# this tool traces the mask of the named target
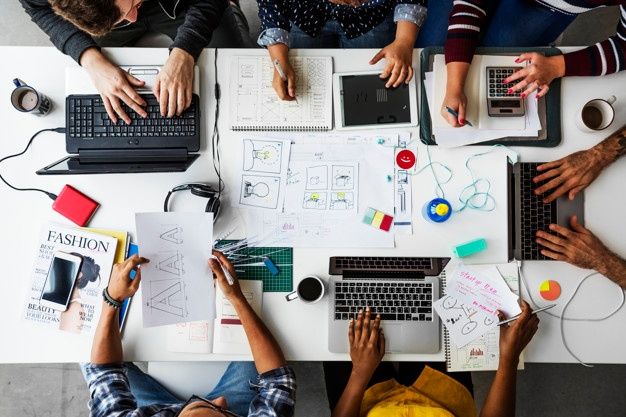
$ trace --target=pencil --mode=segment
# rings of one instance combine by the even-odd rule
[[[538,309],[531,312],[533,313],[530,314],[535,314],[549,309],[554,307],[558,304],[553,304]],[[504,320],[498,323],[498,326],[517,320],[519,317],[519,315],[517,315],[517,316]]]

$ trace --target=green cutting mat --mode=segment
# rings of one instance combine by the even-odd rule
[[[293,249],[289,247],[245,247],[237,251],[238,254],[245,256],[246,260],[238,261],[234,255],[231,260],[234,264],[239,278],[246,280],[263,280],[263,292],[289,292],[293,291]],[[263,264],[263,256],[268,256],[276,266],[280,272],[275,277]],[[219,240],[214,248],[218,250],[225,245],[236,242],[233,240]],[[261,265],[250,266],[251,263],[261,263]]]

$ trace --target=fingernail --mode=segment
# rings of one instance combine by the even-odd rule
[[[516,58],[514,62],[517,63],[521,62],[520,61],[520,58]]]
[[[366,311],[369,312],[370,311],[370,307],[366,307]]]
[[[548,226],[550,227],[549,228],[552,230],[556,227],[552,224]]]
[[[504,84],[508,83],[508,77],[507,79],[503,79],[502,82],[502,84]]]
[[[466,121],[464,119],[460,119],[460,123],[463,125],[465,125]]]
[[[520,97],[522,98],[522,99],[526,97],[526,93],[522,93]]]
[[[510,87],[507,91],[508,94],[511,94],[513,91]]]

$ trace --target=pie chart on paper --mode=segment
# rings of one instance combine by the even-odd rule
[[[546,280],[541,283],[539,290],[540,294],[543,299],[549,301],[553,301],[560,297],[561,292],[561,288],[558,282],[551,280]]]

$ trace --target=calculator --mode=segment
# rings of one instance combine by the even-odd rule
[[[502,80],[508,77],[518,70],[522,69],[522,67],[486,67],[486,78],[488,115],[494,117],[516,117],[525,115],[525,109],[524,100],[520,97],[521,91],[517,91],[512,93],[508,93],[508,89],[513,87],[518,82],[502,83]]]

